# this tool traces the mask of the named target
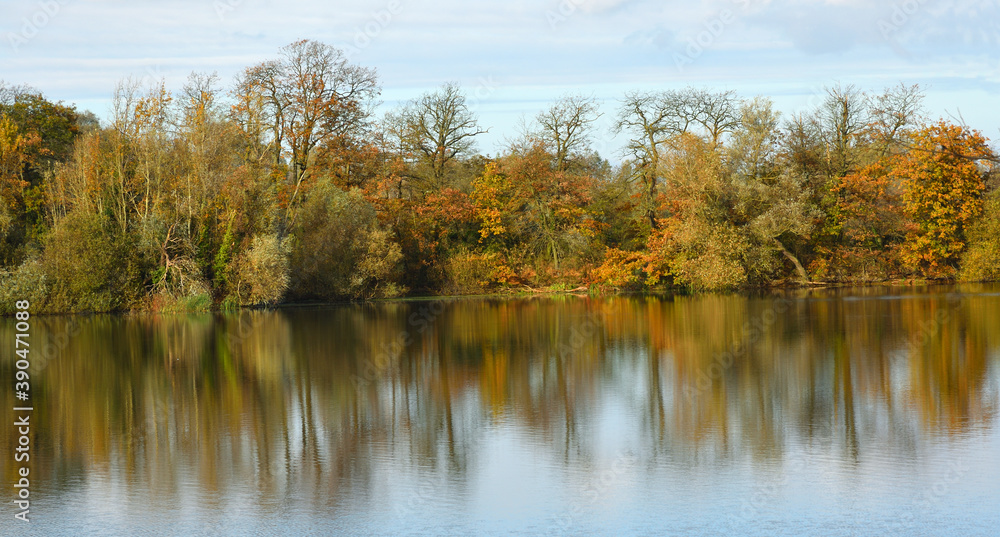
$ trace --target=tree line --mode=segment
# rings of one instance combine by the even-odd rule
[[[245,68],[227,89],[214,74],[193,73],[179,92],[129,79],[116,85],[108,121],[49,100],[33,88],[0,84],[0,309],[26,298],[40,311],[187,310],[444,293],[461,294],[530,289],[713,290],[814,282],[870,282],[896,279],[993,280],[998,278],[1000,211],[995,155],[984,135],[955,121],[929,120],[919,87],[900,85],[875,94],[850,86],[831,86],[817,108],[783,118],[768,97],[741,98],[734,92],[695,88],[625,93],[613,120],[615,133],[627,140],[621,164],[612,165],[592,148],[601,108],[592,96],[566,95],[533,117],[493,159],[477,152],[476,137],[486,132],[458,84],[449,83],[378,116],[379,81],[376,70],[349,62],[342,50],[306,39],[281,48],[275,58]]]

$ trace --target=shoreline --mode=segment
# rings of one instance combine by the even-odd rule
[[[603,290],[582,286],[564,290],[557,286],[534,288],[527,287],[503,289],[488,293],[468,294],[417,294],[406,296],[332,301],[302,302],[286,302],[270,305],[242,306],[231,308],[224,308],[218,303],[207,309],[169,310],[140,308],[103,311],[59,312],[31,312],[35,316],[145,315],[150,314],[161,315],[224,314],[246,311],[276,310],[316,308],[320,309],[355,304],[367,304],[472,300],[522,299],[550,297],[581,297],[597,298],[620,297],[691,297],[709,295],[740,295],[749,296],[779,292],[813,291],[851,289],[952,287],[964,285],[993,285],[997,282],[946,281],[919,279],[896,279],[874,282],[776,282],[771,285],[722,290],[710,290],[698,291],[664,288],[633,291],[621,290]]]

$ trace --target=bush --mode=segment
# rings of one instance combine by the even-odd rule
[[[880,248],[851,245],[837,245],[832,248],[817,248],[818,257],[809,264],[810,272],[816,281],[863,283],[880,282],[903,276],[898,244]]]
[[[0,315],[11,315],[16,312],[15,301],[26,300],[30,302],[32,311],[38,312],[45,311],[49,288],[47,279],[41,264],[36,260],[29,260],[11,272],[0,270]]]
[[[241,305],[274,305],[282,300],[289,286],[289,261],[290,245],[288,239],[280,239],[276,234],[254,235],[250,248],[241,254],[236,261],[234,299]]]
[[[317,185],[299,212],[293,230],[293,243],[291,259],[291,294],[299,298],[324,300],[389,297],[401,294],[404,290],[398,285],[402,255],[399,245],[393,241],[391,233],[381,228],[377,220],[374,207],[356,190],[345,192],[330,184]]]
[[[448,259],[445,268],[447,281],[444,291],[450,294],[480,294],[499,284],[509,282],[514,276],[513,272],[498,253],[476,253],[465,251],[460,251]]]
[[[607,248],[602,264],[591,271],[589,276],[590,282],[599,285],[622,289],[640,289],[646,284],[645,263],[643,253],[623,251],[616,248]]]
[[[46,276],[52,283],[49,296],[48,310],[55,312],[110,311],[131,307],[138,301],[143,289],[140,266],[141,260],[137,258],[134,242],[130,236],[110,225],[101,216],[75,211],[58,223],[48,238],[42,258],[42,267]]]
[[[968,233],[969,239],[968,249],[963,255],[961,263],[960,279],[967,281],[995,281],[1000,280],[1000,189],[990,194],[985,202],[981,219],[972,226]]]
[[[744,264],[749,246],[747,239],[733,226],[726,224],[711,225],[695,219],[686,221],[672,221],[662,232],[662,248],[659,252],[675,284],[694,291],[706,291],[732,289],[745,285],[749,277]],[[655,237],[650,245],[657,245]]]

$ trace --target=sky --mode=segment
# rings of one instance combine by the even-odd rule
[[[518,128],[561,96],[575,93],[600,100],[602,113],[593,136],[593,147],[609,159],[619,154],[624,141],[611,130],[619,101],[626,91],[693,87],[735,91],[741,96],[768,95],[785,115],[807,111],[821,102],[826,86],[853,84],[872,93],[900,84],[922,86],[929,118],[960,118],[993,140],[1000,138],[1000,0],[712,0],[701,2],[626,0],[367,0],[359,1],[195,0],[0,0],[0,81],[33,86],[48,97],[107,118],[115,83],[129,76],[151,83],[163,79],[169,90],[179,92],[190,72],[216,72],[226,88],[243,68],[276,57],[280,48],[299,39],[314,39],[343,49],[353,63],[378,70],[383,111],[450,82],[459,82],[488,134],[479,137],[480,152],[494,154],[518,134]]]

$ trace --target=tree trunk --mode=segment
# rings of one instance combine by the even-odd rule
[[[798,259],[789,251],[784,246],[777,238],[773,239],[775,245],[782,253],[786,258],[792,262],[800,278],[803,283],[808,283],[811,281],[806,271]]]

